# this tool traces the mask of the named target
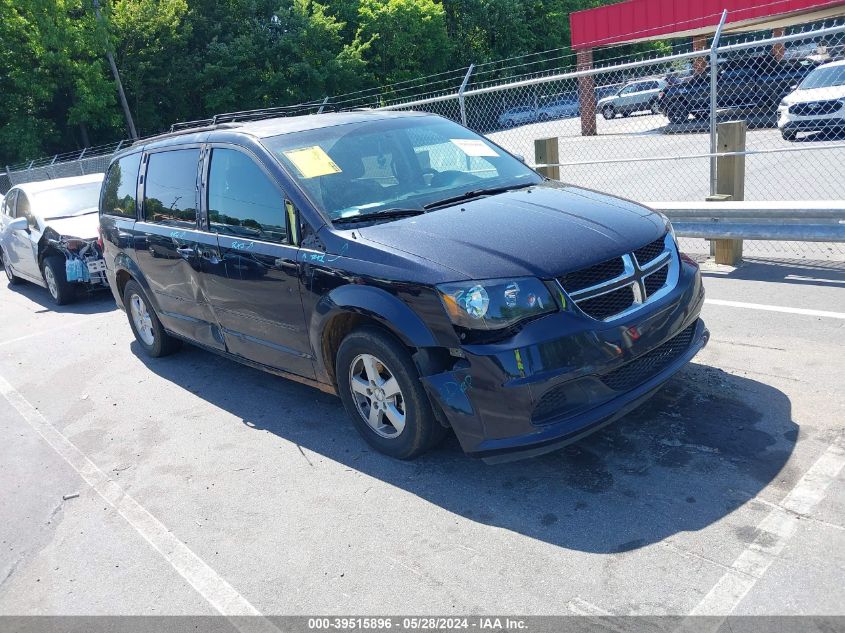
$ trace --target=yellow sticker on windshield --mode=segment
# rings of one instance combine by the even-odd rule
[[[286,157],[292,162],[304,179],[312,178],[341,172],[342,170],[338,166],[320,146],[313,146],[283,152]]]

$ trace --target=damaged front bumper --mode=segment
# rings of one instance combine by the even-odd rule
[[[508,461],[553,451],[596,430],[638,406],[690,360],[706,344],[710,334],[699,317],[704,295],[698,267],[685,261],[681,267],[679,283],[662,301],[609,324],[562,312],[533,321],[506,342],[484,345],[467,345],[462,348],[463,357],[447,372],[421,378],[431,398],[443,413],[467,453],[490,462]]]
[[[96,239],[83,239],[65,236],[49,238],[48,243],[54,249],[63,254],[66,260],[65,267],[66,279],[69,283],[86,284],[97,287],[105,287],[109,285],[106,275],[106,264]]]

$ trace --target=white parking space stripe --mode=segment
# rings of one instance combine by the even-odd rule
[[[734,301],[711,299],[706,299],[705,304],[712,305],[768,311],[795,314],[845,320],[845,313],[808,309],[750,303]]]
[[[781,554],[798,527],[800,515],[806,515],[824,498],[826,490],[845,466],[845,449],[834,443],[811,467],[786,496],[757,526],[758,537],[740,554],[728,570],[690,613],[690,615],[711,615],[727,616],[732,612]],[[721,617],[706,621],[707,630],[716,631],[722,624]],[[686,623],[697,631],[703,630],[701,621],[690,621]]]
[[[52,424],[19,392],[0,375],[0,393],[39,435],[107,502],[214,608],[221,614],[233,618],[232,625],[243,631],[263,631],[279,633],[277,628],[264,618],[242,618],[238,616],[261,616],[260,612],[197,555],[175,536],[154,516],[101,470]]]

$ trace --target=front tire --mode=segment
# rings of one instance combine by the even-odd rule
[[[616,114],[615,108],[612,106],[605,106],[602,110],[603,117],[607,120],[611,120],[615,118]]]
[[[376,328],[365,328],[351,333],[342,342],[337,353],[336,372],[339,393],[347,412],[352,418],[356,427],[368,444],[384,454],[403,460],[413,459],[434,447],[445,437],[447,431],[436,419],[410,354],[398,341],[387,333]]]
[[[74,286],[67,281],[66,272],[66,260],[64,256],[56,255],[52,255],[45,258],[42,268],[42,273],[49,293],[54,303],[59,306],[68,304],[75,300],[76,296],[76,290]]]
[[[794,131],[789,131],[785,129],[781,131],[782,138],[786,141],[792,142],[796,140],[798,134]]]
[[[21,282],[23,280],[15,275],[12,269],[10,260],[5,250],[2,250],[2,260],[3,268],[8,280],[9,285],[15,285]]]
[[[163,357],[173,353],[180,347],[181,342],[168,334],[164,329],[141,286],[135,281],[131,280],[125,286],[123,298],[130,325],[137,342],[148,356],[155,358]]]
[[[657,101],[655,100],[653,101],[652,101],[649,107],[651,114],[656,115],[660,114],[660,109]]]

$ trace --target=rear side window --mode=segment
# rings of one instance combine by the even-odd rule
[[[144,218],[148,222],[177,226],[181,228],[196,228],[197,192],[197,178],[199,154],[199,149],[183,149],[153,153],[149,155],[144,188]]]
[[[135,219],[136,215],[136,195],[137,179],[141,156],[140,152],[124,157],[113,163],[108,172],[103,188],[103,198],[101,208],[103,214],[111,215]]]
[[[210,228],[214,232],[251,239],[282,243],[287,241],[286,219],[283,196],[262,169],[248,156],[240,151],[223,148],[216,148],[212,151],[208,182],[208,212]]]

